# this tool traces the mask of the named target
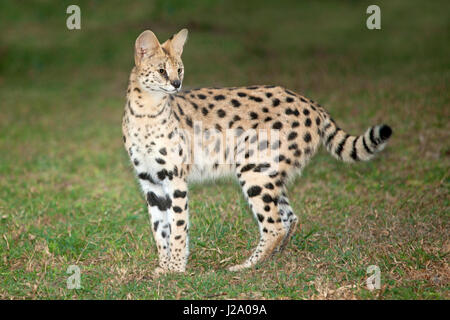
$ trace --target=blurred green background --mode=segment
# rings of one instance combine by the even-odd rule
[[[306,299],[347,298],[378,299],[449,299],[449,154],[450,1],[441,0],[427,1],[412,0],[376,1],[381,9],[381,30],[366,29],[366,9],[374,1],[287,1],[183,1],[0,1],[0,242],[0,299],[46,298],[231,299],[237,298]],[[285,253],[254,269],[235,274],[224,271],[226,266],[245,260],[258,240],[257,228],[235,182],[227,180],[191,187],[191,254],[186,275],[170,275],[154,280],[150,274],[157,264],[156,248],[151,237],[146,209],[121,142],[121,121],[128,77],[133,64],[133,45],[138,34],[149,28],[163,41],[185,26],[190,32],[183,56],[186,72],[184,87],[280,84],[320,102],[348,132],[359,133],[372,124],[389,122],[395,133],[388,148],[374,162],[350,166],[337,162],[322,150],[288,192],[302,224]],[[381,268],[382,289],[373,291],[366,290],[367,266],[376,264]],[[77,3],[81,9],[81,30],[66,29],[66,7]],[[68,265],[80,265],[83,289],[69,290],[66,286]]]

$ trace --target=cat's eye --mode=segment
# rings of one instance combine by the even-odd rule
[[[166,73],[165,72],[165,70],[163,69],[159,69],[159,73],[162,74]]]
[[[181,69],[183,68],[179,68],[178,71],[179,74],[181,74],[183,70]]]

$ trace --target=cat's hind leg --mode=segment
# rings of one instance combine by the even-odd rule
[[[259,226],[260,238],[258,245],[251,255],[244,263],[230,267],[229,271],[236,271],[251,267],[268,258],[273,254],[274,250],[278,248],[288,233],[280,215],[279,209],[277,205],[281,195],[281,189],[275,185],[273,179],[267,174],[252,170],[245,171],[245,165],[241,170],[239,179],[241,183],[245,196],[248,201]],[[244,185],[241,181],[245,181]]]

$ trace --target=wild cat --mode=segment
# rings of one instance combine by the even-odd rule
[[[392,132],[388,125],[371,126],[363,135],[353,136],[340,129],[327,111],[314,101],[280,86],[269,85],[223,88],[202,88],[180,92],[185,71],[181,57],[188,33],[184,28],[161,45],[153,32],[148,30],[139,35],[135,43],[135,65],[130,75],[123,121],[123,140],[146,200],[159,256],[159,267],[155,269],[156,274],[185,271],[188,257],[188,181],[230,175],[236,177],[258,223],[260,235],[259,243],[249,258],[242,263],[228,268],[233,271],[251,267],[285,247],[296,228],[298,220],[291,207],[285,191],[288,178],[301,172],[321,144],[337,159],[347,162],[367,161],[384,148]]]

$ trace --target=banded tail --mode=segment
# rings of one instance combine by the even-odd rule
[[[362,135],[358,136],[353,136],[348,134],[338,127],[331,117],[326,117],[323,126],[322,142],[326,148],[336,159],[351,163],[359,161],[367,161],[373,158],[375,154],[383,150],[388,140],[392,134],[392,130],[389,126],[384,124],[371,127]]]

